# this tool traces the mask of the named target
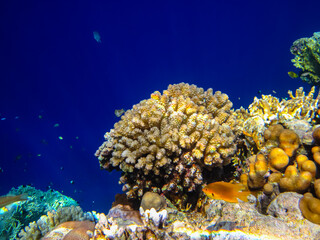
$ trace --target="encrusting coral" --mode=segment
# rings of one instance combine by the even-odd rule
[[[232,110],[232,104],[227,95],[218,91],[213,94],[212,88],[206,91],[193,85],[182,83],[170,86],[162,94],[157,91],[152,94],[150,99],[144,100],[135,105],[122,116],[120,121],[115,124],[113,129],[104,136],[106,140],[96,153],[102,168],[109,170],[117,169],[123,172],[120,182],[124,184],[123,190],[127,192],[128,197],[141,197],[146,191],[150,191],[177,194],[191,192],[200,187],[203,182],[203,169],[211,170],[215,167],[222,167],[231,162],[231,158],[236,152],[237,148],[235,143],[236,137],[236,118]]]

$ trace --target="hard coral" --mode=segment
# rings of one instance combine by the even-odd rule
[[[307,191],[310,186],[312,179],[312,174],[308,171],[303,171],[299,173],[298,169],[295,166],[291,165],[286,168],[286,169],[284,177],[280,179],[279,185],[281,190],[284,191],[294,191],[299,193],[303,193]]]
[[[299,207],[304,217],[310,221],[317,224],[320,224],[320,200],[316,198],[313,197],[311,193],[307,192],[309,193],[305,193],[303,197],[301,198],[299,203]]]
[[[270,153],[269,156],[269,162],[271,167],[277,170],[281,170],[285,168],[289,163],[289,158],[288,156],[283,149],[279,148],[273,148]]]
[[[271,95],[264,95],[260,98],[255,97],[253,103],[248,107],[249,112],[243,109],[236,110],[237,119],[241,122],[239,129],[242,131],[250,145],[255,146],[259,150],[264,146],[264,140],[268,140],[273,137],[267,130],[266,139],[264,138],[264,134],[268,127],[274,124],[284,124],[290,120],[302,120],[310,122],[316,117],[318,108],[319,99],[319,95],[314,99],[315,88],[313,86],[310,92],[306,95],[302,87],[296,90],[294,97],[292,91],[288,91],[290,98],[281,100]]]
[[[266,160],[264,156],[265,155],[259,154],[256,157],[256,162],[250,164],[250,170],[248,176],[248,180],[247,184],[250,189],[259,189],[263,187],[265,183],[265,179],[264,176],[266,173],[268,169],[267,161]]]
[[[202,171],[204,167],[210,171],[213,167],[221,167],[231,162],[231,157],[237,150],[234,142],[236,138],[235,130],[236,120],[231,109],[232,104],[227,95],[218,91],[213,94],[212,88],[206,91],[193,85],[181,83],[174,85],[170,85],[162,94],[158,91],[151,94],[151,99],[143,100],[125,113],[110,132],[106,134],[106,142],[97,150],[96,155],[100,162],[101,167],[108,170],[117,169],[122,171],[123,175],[120,180],[124,185],[123,190],[127,192],[128,197],[142,196],[145,191],[180,193],[193,191],[203,183]]]
[[[153,208],[157,211],[158,211],[165,207],[166,206],[166,202],[164,198],[158,194],[153,192],[146,192],[143,196],[141,202],[141,207],[145,210]]]
[[[298,148],[300,144],[300,141],[299,137],[293,130],[285,129],[280,134],[279,139],[279,143],[280,141],[279,147],[282,148],[289,157],[292,157],[294,153]]]

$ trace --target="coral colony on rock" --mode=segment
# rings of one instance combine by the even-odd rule
[[[151,94],[150,98],[142,101],[125,112],[111,130],[105,134],[105,141],[95,153],[101,168],[110,171],[116,170],[122,173],[119,183],[123,185],[124,194],[117,195],[109,213],[83,212],[75,201],[54,191],[42,192],[30,187],[22,187],[11,190],[10,195],[28,194],[28,199],[19,203],[16,198],[11,198],[15,207],[11,209],[8,204],[1,213],[1,233],[3,238],[14,239],[214,239],[320,239],[320,176],[318,171],[320,162],[320,125],[319,94],[315,94],[315,86],[306,94],[301,87],[294,93],[288,91],[289,99],[279,99],[271,95],[257,96],[247,109],[242,108],[234,110],[227,94],[211,89],[207,90],[185,83],[171,85],[161,93],[157,91]],[[292,63],[302,71],[297,76],[311,84],[318,85],[320,80],[320,33],[314,33],[313,37],[300,39],[294,42],[291,51],[295,56]]]

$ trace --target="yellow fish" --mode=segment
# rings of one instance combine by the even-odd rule
[[[299,76],[297,73],[290,71],[289,70],[288,75],[292,78],[298,78]]]
[[[250,191],[246,191],[244,185],[240,183],[232,184],[233,183],[224,182],[220,181],[222,182],[216,182],[209,184],[203,188],[203,192],[210,198],[212,198],[218,200],[223,200],[228,202],[235,203],[239,202],[239,200],[246,202],[248,201],[247,197],[252,193]]]

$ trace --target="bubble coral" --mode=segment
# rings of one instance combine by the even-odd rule
[[[277,170],[283,170],[289,163],[289,158],[288,156],[283,149],[279,148],[273,148],[269,154],[268,159],[269,157],[269,162],[271,167]]]
[[[312,194],[308,192],[309,193],[305,193],[303,197],[301,198],[299,203],[299,207],[304,217],[310,221],[317,224],[320,224],[320,200],[312,196]]]
[[[279,147],[282,148],[289,157],[292,157],[294,153],[298,148],[300,144],[300,140],[299,137],[293,130],[285,129],[280,133],[279,140]]]
[[[145,191],[180,193],[193,191],[203,183],[202,168],[210,170],[214,167],[221,167],[231,162],[231,157],[237,150],[235,143],[236,135],[234,130],[237,122],[232,110],[232,104],[227,95],[218,91],[213,94],[212,88],[206,91],[193,85],[181,83],[174,85],[170,85],[162,94],[157,91],[152,94],[150,99],[144,100],[135,105],[122,116],[120,121],[115,124],[113,129],[105,135],[106,141],[95,154],[99,159],[101,167],[108,170],[118,169],[123,172],[120,182],[124,184],[123,189],[130,198],[137,196],[141,197]]]

